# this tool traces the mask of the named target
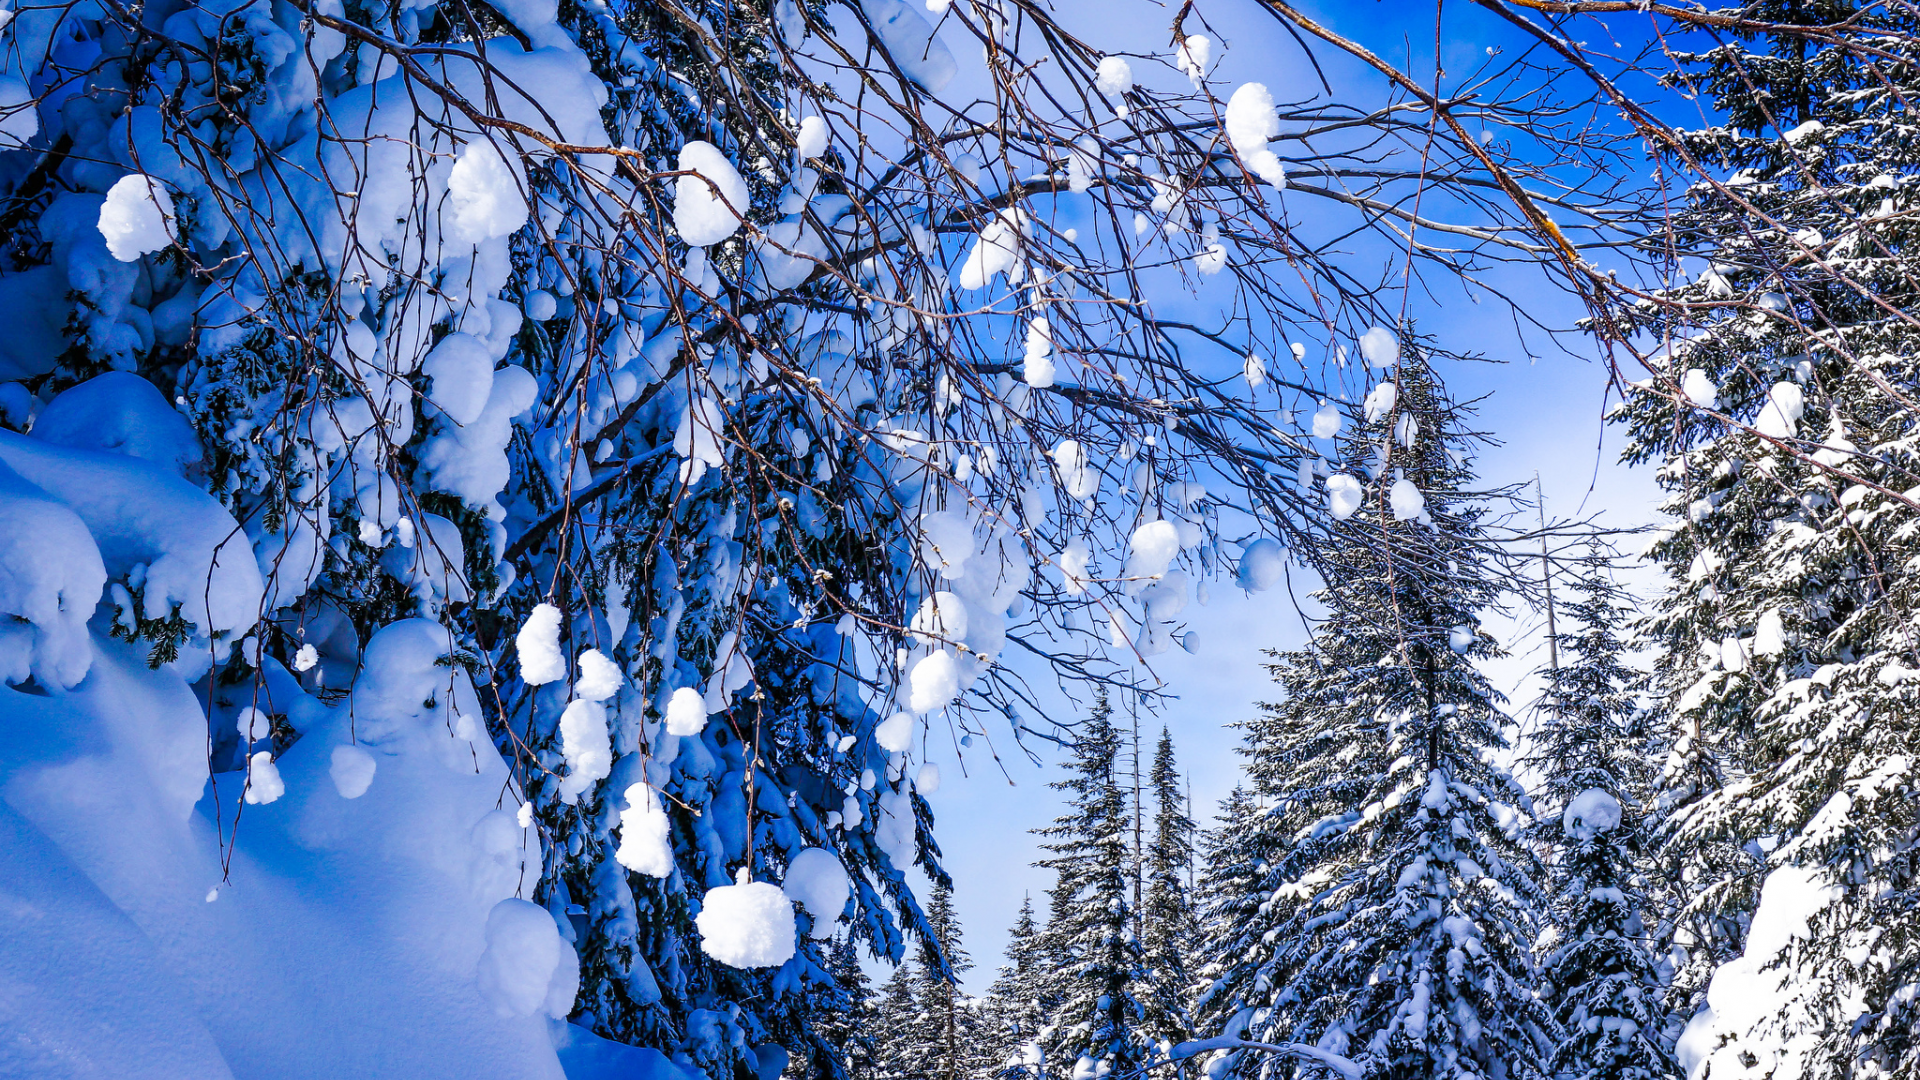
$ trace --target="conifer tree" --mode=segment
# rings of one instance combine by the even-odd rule
[[[1543,904],[1534,857],[1511,836],[1502,814],[1526,803],[1516,784],[1490,760],[1504,744],[1499,697],[1474,664],[1496,650],[1474,626],[1496,591],[1482,548],[1486,497],[1473,493],[1466,411],[1450,402],[1417,349],[1404,350],[1392,380],[1369,394],[1365,422],[1343,444],[1345,468],[1328,483],[1336,517],[1317,596],[1328,613],[1303,651],[1279,656],[1273,668],[1287,698],[1249,728],[1254,781],[1274,793],[1276,817],[1291,826],[1270,861],[1283,923],[1244,945],[1253,952],[1231,996],[1218,994],[1209,1011],[1227,1031],[1271,1043],[1302,1043],[1351,1058],[1372,1077],[1542,1077],[1553,1024],[1537,997],[1531,955]],[[1241,1052],[1223,1064],[1239,1076],[1293,1072],[1296,1061]]]
[[[1541,847],[1556,852],[1550,880],[1552,941],[1542,965],[1542,996],[1552,1005],[1561,1037],[1551,1063],[1554,1075],[1590,1080],[1676,1080],[1682,1073],[1672,1055],[1664,986],[1656,964],[1640,867],[1649,775],[1631,726],[1638,712],[1631,690],[1640,677],[1623,663],[1626,605],[1603,554],[1592,550],[1580,562],[1575,599],[1560,608],[1573,629],[1555,635],[1558,664],[1543,673],[1547,685],[1539,706],[1543,728],[1535,764],[1543,780],[1536,833]]]
[[[922,1012],[924,975],[918,960],[908,957],[898,964],[881,988],[878,1003],[874,1010],[871,1039],[875,1054],[875,1076],[882,1080],[927,1080],[930,1045]]]
[[[988,994],[986,1016],[991,1075],[1002,1080],[1039,1080],[1042,1074],[1035,1041],[1052,1004],[1046,988],[1054,971],[1047,959],[1045,934],[1035,921],[1031,896],[1025,896],[1009,935],[1006,957]]]
[[[1050,893],[1051,916],[1045,934],[1056,970],[1051,983],[1051,1018],[1039,1038],[1049,1077],[1089,1074],[1128,1076],[1143,1066],[1150,1051],[1143,1032],[1144,1011],[1137,995],[1144,961],[1129,901],[1132,857],[1127,796],[1116,770],[1121,736],[1112,723],[1110,704],[1102,694],[1078,733],[1071,775],[1051,785],[1070,794],[1067,811],[1040,832],[1050,855],[1038,864],[1055,871],[1056,881]]]
[[[1154,831],[1141,875],[1147,883],[1141,915],[1144,985],[1139,995],[1144,1011],[1144,1033],[1155,1044],[1177,1044],[1193,1036],[1189,1006],[1191,985],[1189,962],[1197,929],[1186,879],[1192,868],[1194,824],[1188,815],[1170,731],[1163,728],[1155,753],[1149,779],[1154,805]]]
[[[1731,984],[1768,986],[1740,1010],[1716,1009],[1709,1074],[1832,1076],[1913,1069],[1916,1023],[1906,988],[1920,978],[1920,911],[1914,895],[1920,812],[1897,768],[1920,752],[1913,724],[1915,652],[1914,442],[1920,295],[1910,206],[1920,154],[1911,135],[1911,103],[1920,89],[1912,9],[1816,0],[1756,0],[1738,13],[1776,30],[1728,40],[1687,60],[1689,82],[1717,112],[1715,122],[1689,133],[1673,154],[1709,168],[1672,224],[1678,250],[1707,260],[1707,270],[1643,309],[1644,327],[1669,345],[1662,369],[1626,403],[1630,461],[1657,461],[1674,524],[1652,549],[1672,583],[1649,619],[1660,695],[1672,727],[1666,863],[1689,907],[1682,927],[1693,958],[1678,983],[1700,1001],[1716,964]],[[1787,919],[1818,924],[1812,936],[1755,934],[1771,894]],[[1845,20],[1859,37],[1795,32]]]
[[[959,976],[971,969],[973,963],[961,944],[962,932],[949,885],[936,881],[926,912],[930,936],[922,942],[918,1006],[926,1049],[920,1054],[928,1080],[956,1080],[970,1076],[979,1057],[980,1032],[976,1014],[958,983]]]
[[[836,1057],[838,1068],[849,1080],[874,1080],[874,1036],[877,1027],[870,982],[862,966],[851,933],[835,936],[827,954],[829,969],[839,996],[815,1024],[823,1049]],[[811,1071],[814,1077],[831,1077],[835,1073],[820,1067]]]

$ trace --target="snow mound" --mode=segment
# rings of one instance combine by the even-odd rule
[[[0,460],[0,568],[0,680],[16,685],[32,678],[46,686],[73,687],[85,677],[93,660],[87,625],[108,577],[100,553],[84,523],[72,510],[27,481]]]
[[[527,223],[529,211],[525,196],[526,183],[519,171],[517,153],[511,163],[490,140],[479,139],[466,144],[458,154],[447,180],[446,234],[456,243],[473,244],[511,235]]]
[[[53,446],[43,441],[0,431],[0,459],[30,485],[58,496],[86,526],[108,574],[139,590],[142,615],[161,620],[176,612],[190,625],[190,639],[182,648],[182,662],[205,664],[212,635],[226,630],[229,641],[239,637],[260,618],[265,588],[246,535],[220,502],[170,471],[133,457]]]
[[[249,804],[271,804],[285,794],[286,786],[270,751],[261,751],[252,755],[249,764],[247,781],[244,794],[245,802]]]
[[[1279,134],[1280,126],[1272,96],[1263,83],[1247,83],[1238,88],[1229,100],[1224,119],[1225,127],[1230,144],[1249,170],[1262,180],[1277,188],[1285,188],[1287,181],[1283,165],[1268,147],[1269,140]]]
[[[1425,511],[1425,497],[1412,480],[1402,477],[1393,483],[1389,491],[1389,505],[1396,520],[1409,521],[1418,519]]]
[[[553,916],[536,904],[517,898],[507,898],[496,903],[486,919],[484,952],[479,962],[476,978],[481,995],[497,1015],[507,1018],[531,1016],[541,1012],[558,1020],[570,1014],[579,984],[579,961],[573,947],[561,937]]]
[[[588,649],[579,655],[577,662],[579,673],[575,686],[575,695],[587,701],[602,702],[618,692],[625,680],[617,664],[596,649]]]
[[[657,878],[670,877],[674,866],[670,838],[670,820],[661,803],[658,793],[646,784],[635,784],[628,787],[625,797],[629,807],[620,813],[620,840],[614,856],[620,865],[629,870]]]
[[[1363,413],[1367,423],[1376,423],[1392,413],[1397,400],[1397,387],[1393,382],[1387,381],[1381,383],[1370,392],[1363,402]]]
[[[1284,573],[1285,559],[1284,550],[1278,542],[1271,538],[1261,538],[1249,545],[1243,554],[1238,567],[1236,580],[1241,587],[1251,592],[1265,591],[1281,581]]]
[[[900,712],[875,727],[875,741],[885,750],[892,753],[904,753],[910,751],[912,745],[913,727],[913,717],[911,713]]]
[[[952,651],[942,648],[917,661],[910,672],[909,708],[915,713],[924,714],[940,710],[952,703],[960,692],[960,673]]]
[[[1106,56],[1101,59],[1096,70],[1095,85],[1100,92],[1111,97],[1116,97],[1131,91],[1133,84],[1133,75],[1129,62],[1122,56]]]
[[[746,183],[729,159],[711,143],[695,140],[685,144],[679,152],[677,169],[694,174],[677,177],[673,217],[676,230],[689,246],[699,248],[718,243],[734,235],[750,206],[750,195]]]
[[[1755,431],[1764,436],[1779,439],[1791,439],[1796,437],[1798,423],[1804,412],[1804,396],[1800,385],[1782,381],[1771,388],[1763,408],[1754,423]]]
[[[786,963],[796,952],[796,924],[791,900],[781,889],[767,882],[744,881],[707,890],[695,922],[700,935],[702,951],[721,964],[742,969],[777,967]]]
[[[957,73],[957,64],[951,51],[934,33],[933,28],[924,17],[900,0],[861,0],[860,6],[873,30],[902,72],[916,85],[931,94],[939,94],[951,83]]]
[[[1399,344],[1392,332],[1384,328],[1376,326],[1366,331],[1360,338],[1360,346],[1363,357],[1374,367],[1383,368],[1392,366],[1398,360]]]
[[[1179,531],[1172,522],[1163,519],[1143,524],[1133,532],[1130,539],[1130,556],[1124,576],[1133,579],[1158,579],[1164,576],[1181,547]]]
[[[1681,386],[1682,393],[1693,406],[1710,410],[1716,408],[1718,403],[1718,390],[1704,369],[1694,368],[1686,371]]]
[[[668,734],[676,736],[690,736],[699,734],[706,726],[708,714],[704,697],[696,688],[682,687],[673,691],[669,698],[666,711],[666,729]]]
[[[364,795],[371,785],[377,770],[377,760],[363,748],[349,744],[342,744],[334,747],[331,754],[329,773],[338,794],[345,799],[356,799]]]
[[[844,866],[832,852],[818,847],[802,849],[790,860],[782,889],[787,898],[802,905],[814,921],[809,936],[819,940],[831,937],[836,923],[851,894],[851,880]]]
[[[553,604],[540,603],[531,612],[516,635],[516,648],[519,654],[522,681],[529,685],[541,685],[565,679],[568,671],[559,644],[561,613]]]
[[[1338,434],[1342,426],[1343,419],[1337,407],[1330,401],[1321,405],[1314,415],[1312,423],[1312,435],[1317,438],[1332,438]]]
[[[191,426],[149,380],[129,372],[112,371],[64,390],[43,408],[34,421],[30,437],[57,446],[124,455],[153,463],[178,475],[199,464],[204,452]]]
[[[1331,511],[1337,520],[1346,520],[1359,510],[1363,500],[1364,490],[1359,480],[1349,474],[1336,474],[1327,478]]]
[[[1563,830],[1571,837],[1581,840],[1591,840],[1599,834],[1617,829],[1624,818],[1621,804],[1615,796],[1602,789],[1589,789],[1572,798],[1563,814]]]
[[[576,699],[566,705],[559,722],[563,752],[570,772],[559,783],[559,793],[563,803],[572,804],[594,784],[611,774],[612,750],[604,707],[595,701]]]
[[[172,197],[162,182],[152,177],[136,173],[120,178],[109,191],[99,213],[98,227],[112,256],[122,262],[134,262],[146,254],[169,247],[174,241],[175,211]]]

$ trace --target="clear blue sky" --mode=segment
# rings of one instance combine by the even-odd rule
[[[1482,427],[1505,442],[1482,455],[1480,470],[1489,483],[1530,482],[1537,471],[1552,514],[1603,511],[1610,525],[1633,525],[1654,520],[1652,477],[1617,466],[1618,436],[1603,430],[1605,371],[1595,360],[1563,354],[1542,338],[1528,340],[1541,359],[1529,362],[1503,309],[1457,296],[1419,299],[1412,305],[1421,329],[1454,350],[1485,352],[1505,365],[1474,364],[1444,374],[1457,397],[1492,394],[1481,406]],[[1059,775],[1053,760],[1038,768],[1016,755],[1004,756],[1009,777],[980,753],[958,762],[949,749],[932,748],[945,780],[930,800],[938,819],[935,832],[956,883],[956,899],[975,968],[963,979],[971,992],[984,993],[1000,961],[1006,933],[1024,895],[1033,894],[1039,908],[1051,876],[1029,865],[1040,853],[1030,830],[1052,821],[1060,802],[1046,784]],[[1303,633],[1290,601],[1275,591],[1248,599],[1228,578],[1210,581],[1211,603],[1186,610],[1202,644],[1196,656],[1176,651],[1153,659],[1153,670],[1178,697],[1158,714],[1140,718],[1148,755],[1163,723],[1172,730],[1183,766],[1191,778],[1195,815],[1204,824],[1237,777],[1236,735],[1225,726],[1252,715],[1257,702],[1272,695],[1261,662],[1264,649],[1296,645]],[[1216,32],[1215,92],[1223,99],[1243,81],[1263,81],[1277,98],[1306,97],[1319,82],[1290,38],[1246,0],[1203,1],[1198,7]],[[1433,4],[1362,1],[1302,4],[1314,17],[1397,60],[1412,56],[1415,70],[1431,70]],[[1141,0],[1073,0],[1062,14],[1070,24],[1109,34],[1089,43],[1109,51],[1164,52],[1174,5]],[[1517,48],[1511,29],[1468,5],[1449,5],[1444,34],[1447,66],[1464,72],[1484,59],[1487,46]],[[1495,618],[1487,624],[1514,654],[1490,672],[1520,706],[1531,698],[1526,676],[1539,662],[1541,628],[1529,612],[1510,622]],[[1548,325],[1568,326],[1583,312],[1527,271],[1513,271],[1504,283],[1540,296],[1534,315]],[[1364,100],[1377,98],[1384,82],[1319,50],[1336,88]],[[979,52],[950,35],[965,80]],[[1074,20],[1075,5],[1101,17]]]

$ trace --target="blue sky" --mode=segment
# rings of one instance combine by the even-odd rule
[[[1481,427],[1503,440],[1480,457],[1480,474],[1491,484],[1531,482],[1537,472],[1550,514],[1601,513],[1615,527],[1653,521],[1655,492],[1650,475],[1618,466],[1619,433],[1604,431],[1607,372],[1592,356],[1568,355],[1536,332],[1525,343],[1540,359],[1529,360],[1504,307],[1443,293],[1409,301],[1421,329],[1454,351],[1480,351],[1504,364],[1469,364],[1444,373],[1457,398],[1490,395],[1480,406]],[[964,762],[935,747],[945,781],[930,800],[975,968],[963,979],[971,992],[984,992],[999,962],[1009,926],[1025,894],[1040,902],[1051,876],[1029,865],[1040,853],[1030,830],[1052,821],[1060,802],[1046,784],[1059,775],[1052,759],[1037,768],[1017,755],[1004,755],[1005,774],[986,756],[970,752]],[[1253,716],[1256,702],[1271,696],[1261,652],[1298,644],[1304,634],[1290,602],[1276,591],[1248,598],[1226,578],[1210,582],[1211,602],[1186,612],[1202,643],[1196,656],[1177,651],[1154,658],[1152,670],[1176,696],[1163,710],[1140,720],[1147,755],[1163,724],[1172,730],[1183,767],[1191,778],[1195,816],[1204,823],[1237,777],[1236,735],[1225,725]],[[1220,46],[1213,90],[1223,99],[1243,81],[1264,81],[1278,99],[1307,97],[1318,89],[1318,79],[1290,37],[1246,0],[1198,4]],[[1362,0],[1350,3],[1302,3],[1315,18],[1417,71],[1432,72],[1433,4]],[[1174,5],[1138,0],[1068,0],[1063,17],[1072,25],[1095,28],[1089,43],[1106,50],[1164,54]],[[1486,60],[1489,45],[1510,54],[1523,46],[1510,28],[1469,5],[1448,5],[1443,34],[1446,66],[1463,73]],[[1541,627],[1530,611],[1487,623],[1513,653],[1489,672],[1521,707],[1531,696],[1527,674],[1540,663]],[[1533,297],[1532,315],[1549,326],[1567,327],[1584,312],[1534,272],[1517,268],[1500,274],[1501,287]],[[1381,95],[1385,80],[1317,49],[1337,92],[1365,101]],[[965,80],[979,52],[950,35]],[[1136,77],[1160,82],[1181,77],[1135,64]],[[1163,306],[1189,302],[1172,296],[1155,300]]]

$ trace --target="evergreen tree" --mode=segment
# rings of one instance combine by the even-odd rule
[[[986,1016],[988,1027],[989,1065],[993,1076],[1006,1080],[1039,1080],[1042,1075],[1035,1040],[1052,1006],[1047,987],[1055,969],[1047,962],[1045,934],[1035,922],[1031,897],[1025,897],[1009,936],[1006,957],[988,994]]]
[[[1671,1053],[1670,1020],[1646,921],[1647,907],[1639,870],[1645,797],[1652,784],[1631,727],[1638,711],[1631,691],[1639,677],[1622,662],[1625,603],[1603,555],[1595,550],[1582,559],[1576,599],[1560,609],[1575,628],[1555,635],[1557,664],[1543,673],[1547,684],[1539,707],[1544,727],[1535,764],[1543,779],[1537,835],[1540,847],[1556,852],[1550,881],[1552,944],[1543,962],[1542,996],[1552,1004],[1561,1039],[1552,1059],[1553,1074],[1582,1080],[1676,1080],[1682,1074]]]
[[[958,984],[958,978],[973,966],[961,943],[961,928],[949,886],[936,881],[926,914],[931,935],[922,942],[919,990],[919,1015],[924,1028],[925,1049],[920,1056],[927,1080],[958,1080],[971,1075],[980,1054],[978,1017]]]
[[[1716,1010],[1712,1074],[1832,1076],[1914,1069],[1917,1030],[1906,987],[1920,978],[1920,911],[1915,892],[1920,809],[1895,771],[1920,751],[1912,716],[1916,699],[1914,560],[1915,391],[1920,388],[1919,269],[1910,204],[1920,158],[1910,118],[1920,79],[1913,9],[1829,0],[1756,0],[1738,13],[1775,31],[1733,38],[1688,59],[1689,80],[1719,114],[1674,150],[1718,173],[1694,185],[1672,228],[1679,251],[1707,259],[1707,271],[1640,310],[1644,328],[1671,345],[1659,371],[1624,408],[1629,460],[1658,462],[1675,524],[1652,549],[1673,583],[1649,619],[1660,691],[1674,739],[1667,821],[1669,874],[1690,905],[1685,931],[1693,956],[1678,985],[1700,999],[1717,964],[1731,984],[1768,986],[1742,1010]],[[1746,933],[1772,895],[1794,924],[1810,916],[1818,929],[1809,936]],[[1794,31],[1846,21],[1849,36]]]
[[[1070,794],[1067,811],[1041,832],[1050,856],[1038,864],[1056,871],[1056,882],[1050,894],[1051,915],[1045,934],[1055,971],[1049,990],[1052,1000],[1049,1021],[1038,1037],[1050,1077],[1068,1077],[1090,1070],[1113,1076],[1128,1076],[1143,1066],[1149,1051],[1142,1028],[1145,1013],[1137,996],[1144,961],[1129,901],[1133,854],[1130,848],[1128,798],[1116,769],[1121,736],[1112,723],[1110,706],[1103,693],[1077,735],[1071,775],[1051,785]]]
[[[1262,935],[1208,948],[1248,948],[1231,993],[1216,992],[1208,1010],[1226,1030],[1270,1043],[1305,1043],[1354,1059],[1371,1077],[1542,1077],[1553,1022],[1536,996],[1532,954],[1543,902],[1534,857],[1510,834],[1501,809],[1526,803],[1516,784],[1490,760],[1504,744],[1499,699],[1473,661],[1496,655],[1491,642],[1472,628],[1496,590],[1482,552],[1486,498],[1472,493],[1466,412],[1448,400],[1417,349],[1404,352],[1392,388],[1370,394],[1366,421],[1343,444],[1348,472],[1332,478],[1335,516],[1318,598],[1328,612],[1304,650],[1279,656],[1273,668],[1287,698],[1248,727],[1254,783],[1271,792],[1281,836],[1258,883],[1280,924]],[[1295,1059],[1241,1054],[1226,1063],[1239,1076],[1293,1074]]]
[[[1188,965],[1197,930],[1187,883],[1192,868],[1194,824],[1188,815],[1170,731],[1163,728],[1154,756],[1149,780],[1154,802],[1154,831],[1141,875],[1147,881],[1141,919],[1145,985],[1139,994],[1145,1014],[1143,1029],[1147,1038],[1158,1044],[1176,1044],[1193,1036],[1189,1005],[1192,982]]]
[[[928,1080],[931,1043],[928,1038],[923,1007],[923,973],[916,959],[908,958],[897,965],[881,989],[879,1002],[874,1011],[872,1042],[875,1053],[874,1075],[881,1080]]]
[[[870,981],[862,966],[851,934],[842,934],[834,939],[827,953],[829,970],[839,997],[815,1024],[823,1047],[836,1058],[837,1072],[852,1080],[873,1080],[875,1073],[874,1036],[877,1026]],[[811,1074],[816,1077],[831,1077],[835,1072],[816,1067]]]

